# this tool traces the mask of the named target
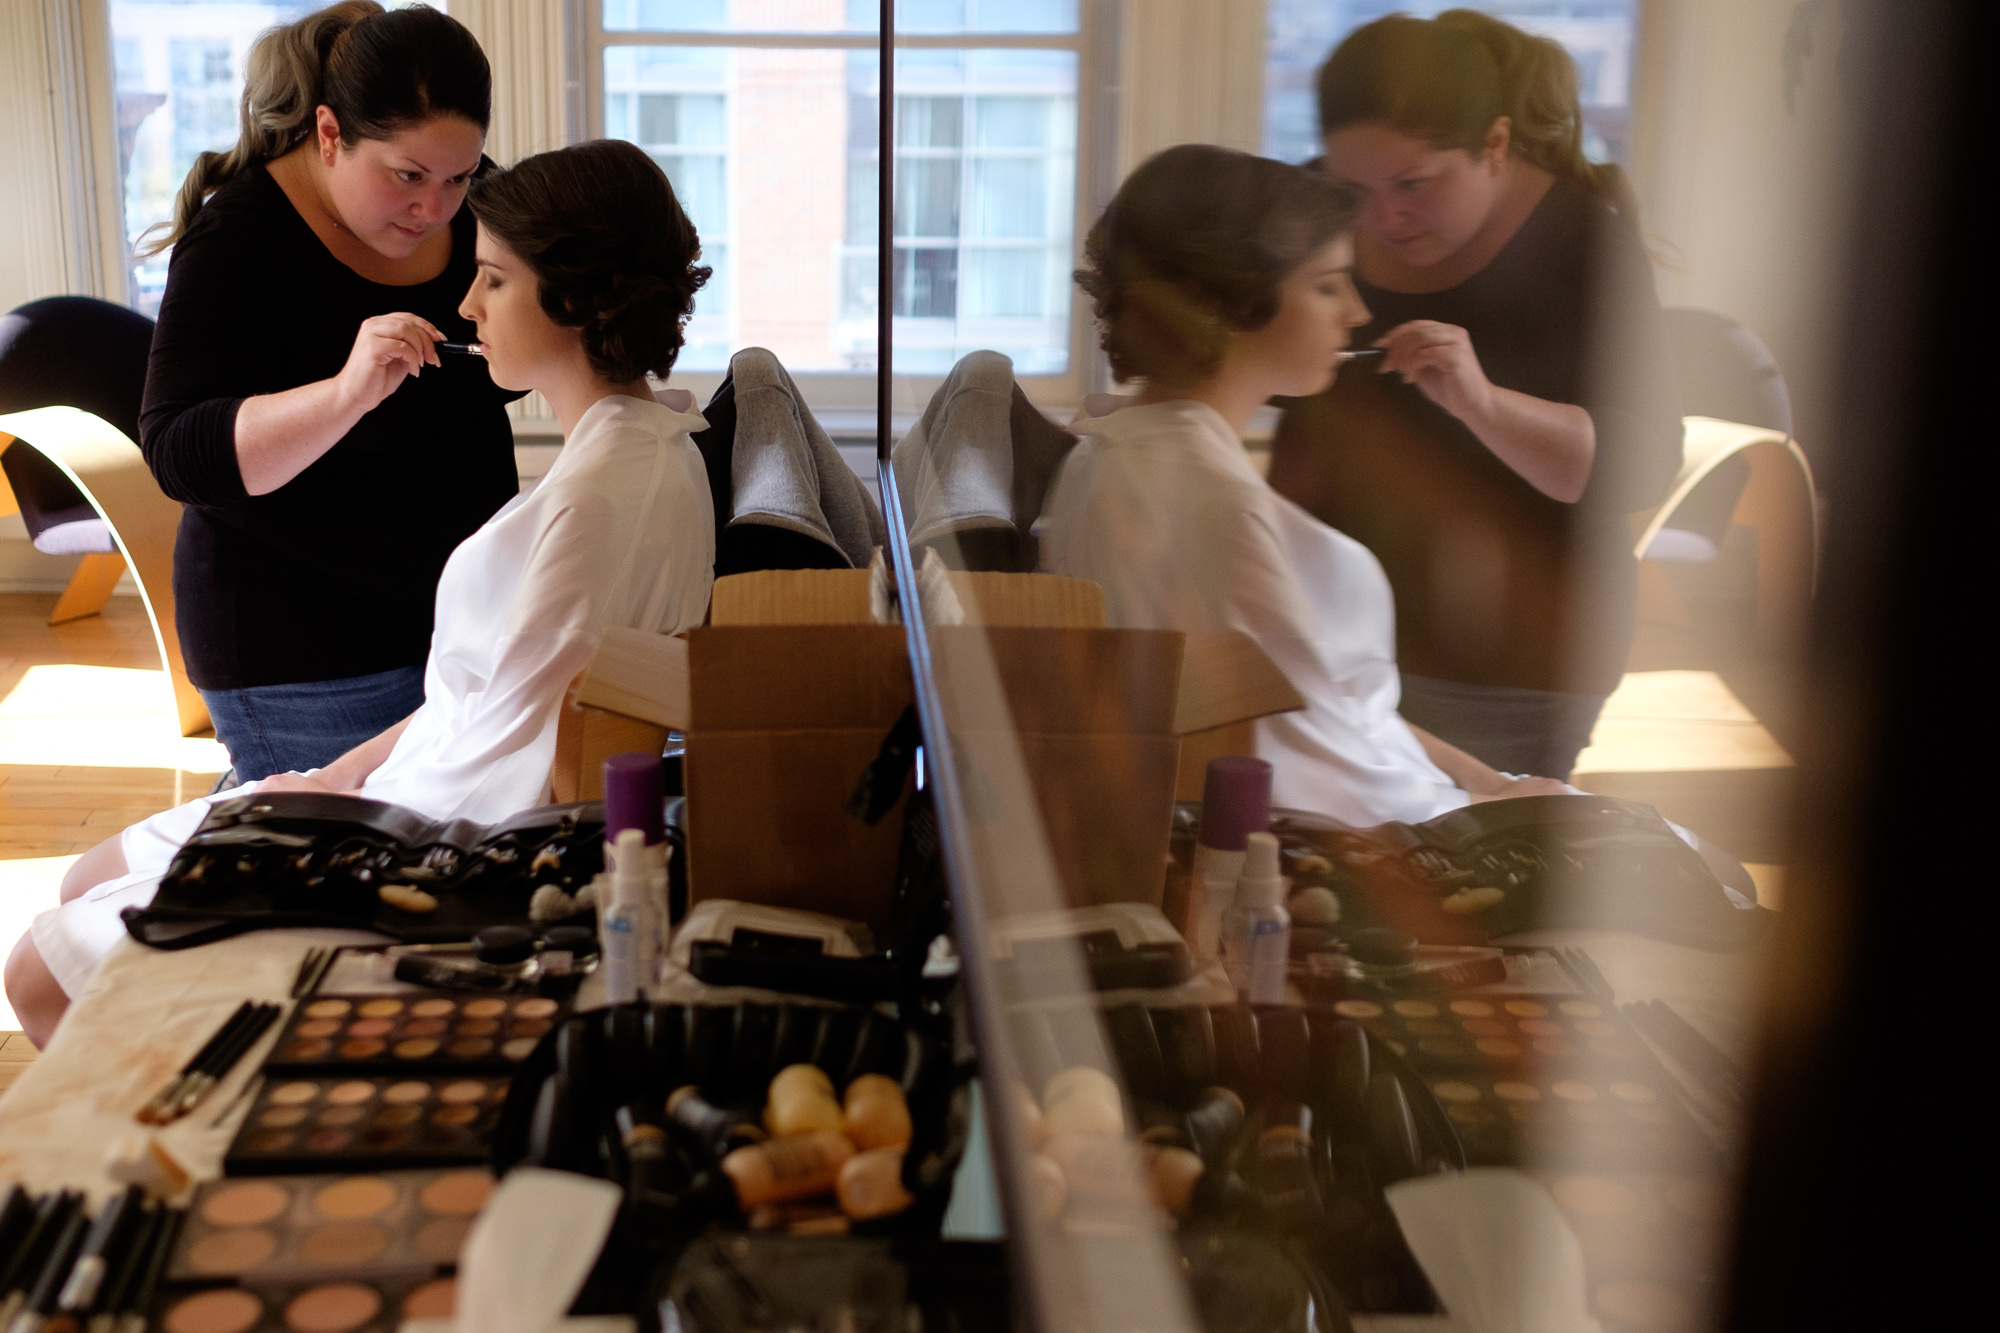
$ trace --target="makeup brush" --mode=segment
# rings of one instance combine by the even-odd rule
[[[437,342],[433,344],[435,350],[445,353],[478,357],[485,357],[483,344],[469,343]]]
[[[0,1328],[10,1321],[27,1294],[26,1288],[32,1282],[42,1263],[79,1204],[81,1196],[66,1191],[43,1196],[37,1203],[34,1217],[16,1249],[0,1265]]]
[[[127,1296],[140,1279],[159,1232],[169,1219],[169,1211],[163,1207],[146,1209],[139,1214],[112,1261],[111,1270],[94,1303],[94,1310],[87,1324],[87,1333],[114,1333]]]
[[[165,1085],[134,1116],[140,1123],[155,1124],[165,1123],[169,1111],[177,1103],[187,1081],[234,1031],[249,1018],[255,1007],[251,1001],[245,1000],[170,1081]]]
[[[45,1198],[29,1236],[7,1265],[7,1273],[0,1280],[0,1328],[8,1327],[26,1303],[49,1259],[66,1245],[74,1249],[69,1233],[71,1222],[80,1216],[83,1195],[66,1191]]]
[[[282,1006],[275,1004],[257,1005],[249,1019],[239,1026],[231,1038],[210,1055],[205,1064],[192,1075],[162,1123],[177,1119],[190,1113],[203,1101],[273,1024],[282,1012]]]
[[[139,1217],[144,1195],[140,1187],[133,1185],[107,1203],[93,1223],[59,1296],[56,1306],[74,1321],[79,1322],[88,1314],[103,1286],[119,1241]]]
[[[91,1227],[91,1219],[79,1206],[69,1217],[54,1246],[47,1255],[8,1327],[8,1333],[40,1333],[55,1310],[57,1299]]]
[[[170,1251],[183,1211],[163,1209],[161,1221],[135,1281],[124,1294],[124,1305],[118,1313],[117,1333],[145,1333],[148,1321],[146,1312],[151,1305]]]

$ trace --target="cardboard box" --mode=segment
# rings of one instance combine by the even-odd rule
[[[805,908],[886,926],[901,831],[900,809],[871,830],[845,812],[846,801],[889,730],[914,699],[903,628],[870,622],[866,571],[772,571],[718,580],[709,624],[678,639],[614,629],[578,686],[578,703],[686,732],[690,900],[725,898]],[[960,574],[951,577],[969,623],[934,631],[933,654],[955,730],[1016,738],[1066,894],[1073,903],[1159,902],[1182,737],[1303,704],[1247,635],[1104,629],[1101,591],[1091,583],[1042,575]]]

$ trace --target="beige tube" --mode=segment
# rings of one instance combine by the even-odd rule
[[[1086,1066],[1072,1066],[1053,1075],[1045,1085],[1042,1102],[1048,1128],[1052,1135],[1073,1134],[1121,1136],[1125,1126],[1121,1096],[1114,1080],[1103,1071]]]
[[[811,1064],[794,1064],[780,1071],[769,1084],[765,1114],[766,1127],[774,1137],[787,1137],[843,1128],[844,1118],[831,1081],[823,1071]]]
[[[722,1159],[721,1168],[733,1181],[740,1206],[747,1212],[767,1203],[809,1198],[833,1192],[842,1166],[854,1155],[853,1146],[843,1134],[828,1129],[809,1134],[780,1138],[735,1150]]]
[[[896,1080],[880,1074],[864,1074],[853,1080],[846,1089],[844,1131],[858,1148],[865,1151],[908,1145],[912,1135],[912,1121],[902,1088]]]
[[[899,1145],[859,1153],[848,1160],[840,1170],[837,1186],[837,1194],[842,1210],[852,1219],[865,1220],[901,1212],[914,1202],[914,1196],[902,1185],[901,1176],[905,1149]]]

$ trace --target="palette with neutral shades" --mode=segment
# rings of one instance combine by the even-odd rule
[[[502,997],[428,994],[407,996],[315,995],[300,1005],[265,1065],[270,1069],[333,1067],[361,1069],[448,1065],[469,1068],[505,1068],[524,1060],[559,1019],[563,1008],[555,999],[537,996]]]
[[[167,1333],[391,1333],[407,1320],[452,1318],[456,1310],[456,1278],[446,1276],[415,1279],[335,1280],[297,1285],[261,1285],[166,1293],[159,1301],[153,1325]]]
[[[391,1169],[483,1163],[487,1158],[490,1133],[506,1095],[507,1077],[472,1074],[410,1074],[404,1077],[287,1077],[277,1072],[268,1076],[224,1160],[225,1175],[267,1175],[332,1170]]]
[[[179,1282],[372,1275],[417,1271],[434,1273],[455,1266],[464,1237],[494,1188],[491,1174],[482,1168],[413,1172],[234,1179],[205,1184],[191,1207],[169,1263],[168,1277]]]

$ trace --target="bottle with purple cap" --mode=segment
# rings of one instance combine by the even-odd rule
[[[667,860],[669,852],[664,825],[664,778],[660,756],[628,751],[610,757],[604,762],[605,862],[610,901],[599,905],[600,924],[605,928],[605,962],[612,972],[622,974],[629,966],[633,980],[607,989],[648,993],[658,984],[659,959],[664,955],[669,931]]]
[[[1191,876],[1188,914],[1189,950],[1198,966],[1214,962],[1220,955],[1222,920],[1235,901],[1237,881],[1243,871],[1250,834],[1269,831],[1272,766],[1267,761],[1239,755],[1212,759],[1206,768],[1201,819]]]

